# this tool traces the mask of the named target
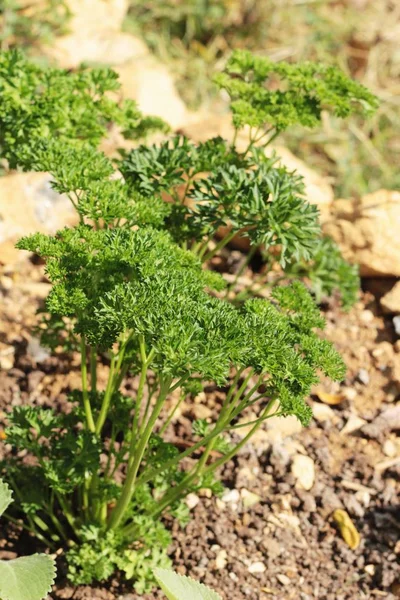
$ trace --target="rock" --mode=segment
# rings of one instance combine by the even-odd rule
[[[196,494],[192,493],[190,493],[186,498],[185,502],[189,509],[194,509],[200,501],[200,499]]]
[[[392,458],[396,456],[398,452],[396,444],[391,440],[389,439],[384,442],[382,449],[383,453],[388,457]]]
[[[314,483],[315,479],[315,467],[313,459],[311,457],[302,455],[303,454],[298,454],[293,457],[291,471],[296,480],[296,485],[303,489],[307,491],[311,489]]]
[[[226,550],[220,550],[217,555],[215,561],[215,566],[217,570],[224,570],[226,566],[227,562],[227,554]]]
[[[28,341],[27,352],[28,356],[36,363],[41,363],[48,359],[51,355],[47,348],[42,347],[38,338],[33,337]]]
[[[135,59],[116,68],[119,75],[122,87],[123,97],[134,99],[144,114],[161,117],[174,129],[180,128],[187,124],[191,117],[183,101],[176,90],[173,79],[167,68],[149,54],[139,60]]]
[[[395,316],[392,321],[396,333],[400,338],[400,316]]]
[[[296,417],[291,415],[287,417],[272,417],[266,421],[266,433],[271,443],[285,439],[287,437],[300,433],[302,430],[302,425]]]
[[[315,419],[319,422],[323,422],[330,421],[332,422],[337,421],[337,417],[335,413],[330,406],[323,404],[315,402],[312,407],[313,415]]]
[[[378,438],[392,431],[400,429],[400,404],[384,409],[374,420],[374,421],[363,427],[363,433],[371,438]]]
[[[14,367],[15,357],[15,350],[14,346],[8,345],[0,342],[0,369],[3,370],[8,371]]]
[[[277,154],[280,158],[280,163],[287,167],[290,171],[294,170],[303,177],[306,188],[306,197],[309,202],[318,206],[320,213],[320,219],[323,224],[330,217],[330,208],[334,200],[334,195],[332,186],[328,183],[327,178],[322,176],[311,168],[303,161],[297,157],[285,147],[279,146],[275,148]]]
[[[222,496],[221,498],[222,502],[227,503],[234,504],[238,504],[240,500],[240,495],[238,490],[236,489],[232,489],[230,490],[226,490]]]
[[[244,508],[250,508],[255,505],[259,503],[261,500],[261,496],[250,491],[244,488],[240,491],[240,494]]]
[[[341,430],[340,433],[344,435],[348,435],[360,429],[368,422],[361,418],[356,415],[351,415],[345,425]]]
[[[380,299],[380,304],[382,308],[384,313],[389,314],[400,314],[400,281],[395,284],[393,288]]]
[[[257,562],[253,563],[248,567],[248,569],[249,573],[254,574],[258,574],[263,573],[266,571],[266,567],[265,564],[260,561]]]
[[[286,586],[291,584],[291,582],[290,578],[283,574],[277,574],[277,576],[276,576],[278,580],[282,585]]]
[[[128,9],[128,0],[67,0],[67,4],[71,12],[72,16],[68,24],[68,34],[54,38],[49,45],[45,44],[39,45],[38,54],[43,55],[55,62],[61,67],[69,69],[76,68],[83,62],[91,63],[95,62],[111,65],[120,64],[135,57],[139,57],[148,52],[146,45],[141,41],[126,33],[121,33],[122,24]]]
[[[364,567],[364,571],[372,577],[375,575],[376,569],[375,565],[373,564],[369,564]]]
[[[370,377],[368,371],[365,369],[363,368],[359,370],[357,374],[357,378],[362,384],[367,385],[368,385],[370,381]]]
[[[400,276],[400,237],[398,233],[400,229],[400,192],[387,190],[381,190],[372,194],[368,194],[360,199],[341,199],[334,202],[331,207],[331,218],[324,225],[324,232],[339,244],[345,258],[351,262],[360,265],[361,276],[378,276],[383,277]]]
[[[207,419],[212,415],[212,411],[208,406],[201,404],[194,404],[192,408],[192,411],[196,419]]]
[[[15,248],[15,243],[21,237],[36,232],[53,233],[65,225],[75,222],[76,216],[70,201],[53,190],[50,185],[51,175],[44,173],[13,173],[0,178],[0,262],[4,264],[12,264],[23,258],[24,254]]]

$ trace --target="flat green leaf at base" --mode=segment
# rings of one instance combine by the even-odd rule
[[[179,575],[170,570],[164,569],[155,569],[154,574],[156,579],[169,600],[222,600],[221,596],[204,585],[188,577]]]
[[[55,567],[53,559],[49,556],[36,554],[28,557],[23,557],[7,561],[0,561],[0,600],[43,600],[51,590],[52,585],[55,577]]]
[[[1,480],[0,481],[0,517],[6,511],[8,507],[12,502],[12,493],[9,487],[6,483]]]

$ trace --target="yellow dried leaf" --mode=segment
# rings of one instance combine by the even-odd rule
[[[344,401],[346,397],[342,394],[332,394],[325,392],[322,390],[316,390],[316,394],[320,400],[326,404],[331,405],[337,405]]]
[[[353,522],[347,512],[341,509],[336,509],[333,514],[333,518],[337,525],[339,529],[344,540],[350,548],[354,550],[359,546],[360,542],[360,535],[355,526]]]
[[[2,441],[6,440],[6,434],[4,430],[0,429],[0,440]]]

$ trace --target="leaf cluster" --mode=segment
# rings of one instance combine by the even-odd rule
[[[75,585],[81,585],[90,584],[94,581],[106,581],[116,571],[122,572],[127,580],[134,582],[134,587],[137,593],[141,594],[151,591],[154,579],[152,574],[155,567],[165,568],[171,566],[166,550],[170,543],[170,537],[164,526],[150,518],[138,518],[137,522],[140,532],[141,544],[131,548],[127,547],[127,541],[120,534],[113,531],[104,532],[104,530],[92,525],[82,529],[80,543],[69,550],[67,555],[68,569],[68,578]]]
[[[322,237],[316,247],[311,261],[295,261],[288,265],[287,272],[294,277],[308,280],[315,295],[317,302],[321,302],[324,298],[329,297],[335,292],[339,292],[342,304],[345,309],[349,309],[356,301],[360,283],[357,265],[353,265],[344,260],[338,247],[330,238]]]
[[[237,129],[247,125],[258,128],[271,127],[278,131],[282,131],[293,125],[301,124],[306,127],[315,127],[320,123],[322,111],[326,109],[331,110],[337,117],[346,117],[356,111],[366,115],[378,107],[378,99],[361,84],[349,78],[338,68],[310,62],[291,64],[283,61],[275,63],[271,59],[257,56],[246,50],[235,50],[226,65],[224,72],[215,76],[215,81],[219,88],[225,90],[230,95],[233,123]]]
[[[11,167],[34,168],[38,145],[46,148],[49,142],[58,141],[60,147],[65,145],[75,147],[84,144],[96,147],[105,135],[109,126],[114,123],[128,136],[134,138],[142,135],[144,130],[158,129],[164,125],[159,119],[150,120],[142,117],[133,101],[127,100],[119,102],[109,94],[117,92],[120,86],[117,74],[109,68],[86,69],[81,68],[74,72],[61,69],[41,66],[30,61],[20,51],[12,50],[0,53],[0,146],[2,157],[7,158]]]

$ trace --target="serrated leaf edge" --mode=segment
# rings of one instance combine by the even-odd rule
[[[165,585],[162,579],[159,575],[164,573],[168,573],[168,574],[172,572],[177,578],[192,582],[209,593],[210,591],[216,595],[216,600],[222,600],[222,598],[219,594],[202,583],[197,581],[192,578],[188,576],[181,575],[169,569],[157,568],[152,571],[158,583]]]
[[[41,553],[35,553],[35,554],[14,559],[16,562],[20,558],[40,557],[44,557],[48,559],[49,571],[49,575],[51,579],[49,586],[40,600],[44,600],[52,590],[55,583],[56,573],[56,568],[55,561],[53,557],[49,555]],[[1,600],[14,600],[14,598],[7,596],[2,595]],[[0,561],[1,562],[9,562],[7,561]]]
[[[0,508],[0,517],[1,517],[13,501],[13,496],[12,491],[8,484],[0,478],[0,493],[3,492],[5,497],[4,506],[3,508]],[[0,504],[1,506],[1,502],[0,500]]]

